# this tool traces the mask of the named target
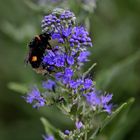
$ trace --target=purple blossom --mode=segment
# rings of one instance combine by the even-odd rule
[[[87,57],[91,54],[90,53],[89,51],[82,51],[84,52],[80,52],[80,53],[77,59],[78,59],[79,62],[84,62],[88,61]]]
[[[112,104],[105,104],[103,107],[104,111],[108,113],[109,114],[111,114],[113,106]]]
[[[62,38],[60,33],[53,33],[52,35],[52,39],[58,39],[58,41],[61,37]]]
[[[53,33],[52,35],[52,39],[54,39],[58,40],[58,43],[64,43],[64,39],[62,38],[62,34],[58,32],[57,33]]]
[[[43,20],[42,21],[42,25],[40,26],[44,29],[41,31],[45,32],[46,32],[46,31],[51,33],[51,32],[55,31],[55,25],[57,22],[57,17],[54,15],[50,14],[50,15],[45,16]]]
[[[87,98],[86,99],[87,103],[93,107],[95,108],[97,106],[101,105],[101,103],[100,99],[97,95],[95,91],[91,91],[93,92],[90,92],[86,94],[83,95]]]
[[[70,82],[71,78],[73,75],[73,70],[70,68],[65,68],[64,73],[60,72],[56,73],[55,76],[56,79],[63,82],[63,84],[68,84]]]
[[[83,123],[81,121],[77,121],[75,124],[77,129],[79,129],[79,130],[83,127]]]
[[[58,41],[58,43],[62,43],[63,44],[64,43],[64,39],[62,38],[61,37]]]
[[[44,16],[44,19],[43,17],[41,28],[42,26],[42,31],[45,32],[52,34],[52,33],[60,31],[61,28],[61,32],[63,28],[64,30],[65,29],[70,26],[72,26],[75,22],[75,18],[76,20],[74,13],[68,10],[64,10],[60,8],[57,8],[53,10],[52,14],[47,15],[49,16]],[[63,32],[64,37],[66,37],[70,35],[70,33],[69,35],[70,31],[68,28],[68,30]],[[62,32],[61,33],[62,36]],[[63,27],[62,26],[63,24]]]
[[[78,85],[76,81],[72,80],[69,82],[71,88],[75,89],[78,88],[79,85]]]
[[[54,65],[55,61],[54,63],[55,56],[54,52],[50,50],[48,50],[46,55],[45,55],[43,59],[43,63],[48,64],[46,65],[50,64],[48,65]]]
[[[54,51],[54,52],[51,50],[47,50],[47,52],[43,59],[43,63],[47,65],[48,66],[49,65],[53,65],[57,67],[64,67],[65,63],[65,55],[62,53],[58,51]]]
[[[56,81],[58,80],[64,88],[68,88],[69,92],[68,96],[69,98],[66,97],[66,102],[71,103],[81,104],[80,99],[84,100],[88,104],[84,107],[90,107],[87,109],[94,111],[106,112],[110,115],[112,108],[112,104],[108,103],[112,100],[112,94],[102,95],[94,88],[93,81],[89,78],[83,79],[78,71],[80,67],[84,62],[88,61],[88,57],[90,53],[87,48],[92,46],[91,37],[90,39],[89,34],[84,27],[80,26],[74,26],[75,21],[75,17],[73,13],[68,10],[65,10],[57,8],[49,15],[44,17],[42,21],[42,30],[44,34],[48,34],[51,40],[45,40],[49,42],[51,50],[42,43],[46,49],[44,51],[43,58],[39,68],[43,69],[48,74],[54,78],[54,81],[50,79],[42,83],[43,88],[47,89],[48,92],[55,91]],[[45,93],[41,95],[40,91],[36,88],[32,88],[34,89],[29,93],[25,99],[28,103],[32,104],[33,102],[33,107],[37,108],[45,105],[46,101],[45,97],[46,97]],[[59,91],[57,96],[51,95],[51,103],[47,102],[48,104],[57,103],[57,100],[61,99],[65,99],[65,95]],[[77,120],[75,123],[76,128],[79,130],[84,127],[83,123]],[[43,136],[44,140],[54,140],[53,136],[45,135],[47,136]],[[64,131],[65,137],[69,137],[65,135],[72,135],[68,129]],[[76,93],[74,97],[73,93]],[[47,94],[48,97],[51,94]],[[83,115],[82,113],[78,115]],[[83,118],[81,116],[79,119]],[[74,73],[77,72],[77,74]],[[83,96],[83,98],[80,97]]]
[[[73,70],[70,68],[66,68],[64,74],[62,78],[62,80],[64,84],[68,84],[70,82],[71,78],[73,75]]]
[[[84,89],[88,89],[91,88],[92,84],[93,86],[93,81],[92,80],[87,78],[87,79],[84,80]]]
[[[54,90],[56,85],[56,83],[54,81],[50,80],[46,81],[48,82],[43,82],[42,84],[43,88],[50,90]]]
[[[67,56],[69,55],[66,56],[67,62],[69,65],[73,65],[74,64],[74,60],[73,56]]]
[[[70,133],[70,131],[69,130],[65,130],[64,133],[64,134],[69,135]]]
[[[36,108],[44,106],[46,101],[45,100],[41,95],[40,91],[35,87],[34,87],[30,93],[29,91],[29,95],[28,93],[27,97],[25,97],[27,103],[31,103],[30,104],[34,102],[35,104],[34,103],[33,107]]]
[[[47,66],[47,70],[48,72],[52,72],[55,68],[54,66]]]
[[[112,109],[112,104],[108,104],[112,98],[112,94],[108,94],[105,96],[100,96],[100,94],[98,94],[98,91],[94,90],[93,91],[83,95],[87,98],[86,99],[87,103],[92,107],[95,109],[98,107],[101,108],[106,112],[110,114]]]
[[[60,19],[64,20],[65,19],[69,19],[75,17],[73,13],[74,12],[68,11],[70,10],[66,10],[60,15]]]
[[[87,78],[83,80],[82,79],[72,80],[69,82],[70,86],[72,89],[77,89],[78,87],[80,91],[81,89],[81,91],[92,88],[93,84],[93,81],[91,79]],[[82,88],[79,88],[80,86]]]
[[[65,55],[62,53],[57,52],[55,56],[54,63],[55,61],[55,66],[60,67],[64,67],[65,63]]]
[[[71,35],[72,29],[70,26],[69,28],[63,29],[62,30],[62,35],[65,37],[67,37]]]
[[[66,68],[65,71],[65,76],[69,77],[70,79],[73,75],[73,70],[70,68]]]
[[[65,75],[61,72],[57,72],[55,75],[56,80],[61,80],[61,78]]]
[[[88,32],[84,29],[86,28],[82,27],[76,26],[78,27],[74,27],[73,32],[73,33],[70,39],[70,43],[76,44],[80,47],[89,46],[91,46],[92,42],[91,44],[91,40],[90,37],[87,36],[89,35]]]
[[[113,95],[111,94],[106,94],[108,95],[101,96],[101,101],[103,105],[108,104],[112,98]]]
[[[58,69],[59,67],[64,68],[68,67],[67,65],[71,66],[75,65],[74,66],[73,68],[77,68],[78,69],[82,64],[84,62],[88,61],[87,57],[89,56],[89,52],[86,50],[88,46],[91,46],[91,37],[90,39],[89,34],[85,29],[85,28],[81,26],[76,26],[75,28],[74,23],[75,17],[73,13],[70,11],[57,8],[49,15],[44,17],[42,24],[43,31],[47,32],[45,33],[50,33],[52,40],[57,40],[60,46],[59,45],[59,49],[55,49],[54,50],[55,46],[53,46],[52,50],[47,50],[45,55],[43,58],[43,65],[44,63],[46,67],[51,66],[56,70],[56,68],[59,72],[60,69]],[[64,76],[65,82],[68,81],[68,78]],[[65,70],[60,71],[63,73],[64,71]],[[49,32],[48,31],[48,30],[52,32],[51,33]],[[51,27],[52,29],[52,30],[50,29]],[[70,23],[72,23],[73,21],[73,24]]]
[[[50,135],[51,136],[43,136],[43,139],[46,140],[54,140],[54,137]]]
[[[66,28],[60,29],[62,28],[58,29],[58,31],[53,33],[52,35],[52,39],[57,39],[59,43],[64,43],[64,38],[66,38],[70,36],[72,31],[72,28],[68,27],[70,28]]]
[[[55,77],[56,80],[58,80],[64,84],[76,93],[84,93],[84,97],[86,98],[87,103],[91,106],[95,108],[98,107],[102,108],[105,112],[110,112],[111,108],[111,106],[109,103],[112,98],[112,95],[107,94],[107,95],[102,96],[94,89],[93,88],[93,82],[92,80],[88,78],[84,79],[77,77],[77,79],[73,79],[76,75],[73,73],[77,71],[84,62],[88,61],[88,57],[90,54],[89,50],[88,52],[86,48],[92,46],[91,38],[89,37],[89,33],[86,31],[84,27],[80,26],[75,26],[74,24],[75,20],[75,16],[74,15],[71,11],[58,8],[57,8],[49,15],[44,17],[43,21],[42,19],[42,24],[43,32],[48,34],[49,32],[51,39],[58,43],[60,43],[55,46],[50,40],[50,44],[52,48],[51,50],[47,49],[45,51],[43,59],[43,63],[41,64],[43,68],[44,69],[48,71],[50,70],[50,74]],[[43,83],[43,87],[49,90],[54,90],[55,85],[55,81],[47,80],[49,81]],[[33,95],[29,98],[27,98],[29,103],[34,101],[39,99],[35,99]],[[44,101],[40,94],[39,94],[38,98],[43,100],[42,102]]]
[[[101,101],[104,111],[110,114],[111,114],[112,106],[113,105],[108,103],[111,101],[113,95],[111,94],[106,94],[108,95],[101,96]]]
[[[70,87],[74,89],[76,89],[83,84],[83,80],[82,79],[78,79],[76,80],[71,80],[70,83]]]

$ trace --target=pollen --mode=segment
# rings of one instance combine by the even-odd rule
[[[36,62],[37,60],[37,56],[33,56],[32,58],[32,62]]]

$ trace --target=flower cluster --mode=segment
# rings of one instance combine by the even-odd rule
[[[25,97],[25,98],[28,104],[29,102],[30,104],[34,102],[34,103],[33,107],[36,108],[44,106],[46,101],[42,96],[40,92],[37,87],[34,87],[31,92],[30,91],[27,97]]]
[[[93,91],[88,93],[84,95],[86,98],[87,103],[94,109],[92,110],[97,110],[97,108],[102,109],[104,109],[102,110],[108,113],[111,114],[112,106],[113,105],[108,103],[110,102],[112,98],[112,94],[102,95],[98,95],[97,93],[99,92],[97,92],[93,90]]]
[[[71,11],[67,10],[60,9],[56,8],[51,14],[44,17],[42,21],[42,32],[48,34],[52,38],[49,42],[51,46],[51,49],[46,49],[43,56],[41,64],[43,68],[52,71],[48,74],[51,78],[43,82],[42,86],[45,90],[45,93],[40,93],[36,87],[27,95],[26,100],[29,104],[34,103],[33,107],[41,107],[47,104],[49,94],[47,93],[52,93],[51,97],[52,97],[55,105],[57,98],[56,99],[57,94],[67,102],[72,105],[67,105],[70,107],[69,110],[72,110],[73,105],[79,106],[83,105],[82,103],[84,102],[86,108],[93,112],[107,112],[109,115],[111,112],[112,106],[109,102],[113,99],[111,94],[106,94],[102,95],[99,91],[96,90],[95,85],[92,79],[81,74],[77,71],[80,71],[81,67],[84,63],[84,62],[88,61],[88,57],[90,53],[87,49],[92,46],[91,37],[90,39],[89,34],[84,27],[75,25],[75,20],[76,20],[75,16]],[[79,115],[76,115],[74,119],[76,128],[77,128],[78,132],[86,127],[83,120],[79,114],[80,117],[76,117]],[[54,138],[52,136],[48,137],[44,137],[45,140],[53,140]],[[72,133],[68,130],[64,132],[64,135],[69,135]],[[68,92],[67,96],[64,91]],[[88,118],[88,116],[84,115],[83,116]],[[69,113],[71,112],[66,112]]]
[[[42,32],[44,32],[51,35],[51,42],[56,42],[56,45],[52,44],[52,49],[50,50],[46,50],[43,60],[43,66],[49,67],[56,72],[57,72],[61,69],[58,68],[63,68],[64,71],[63,72],[65,71],[64,68],[69,67],[69,68],[73,67],[76,71],[76,67],[78,69],[82,64],[84,62],[88,61],[88,56],[91,54],[87,50],[88,47],[92,47],[91,37],[90,39],[89,34],[84,27],[80,26],[75,26],[75,19],[76,19],[74,14],[68,10],[59,9],[55,9],[51,14],[44,17],[42,21]]]
[[[57,8],[49,15],[45,16],[43,20],[42,21],[42,26],[41,24],[42,30],[42,32],[46,32],[49,33],[62,31],[62,28],[64,28],[64,29],[75,24],[75,22],[76,18],[74,14],[68,10],[65,10]]]

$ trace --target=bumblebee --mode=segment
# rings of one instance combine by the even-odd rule
[[[37,35],[35,36],[31,42],[30,42],[28,46],[29,46],[29,51],[28,55],[26,59],[26,63],[30,63],[33,69],[38,73],[45,74],[49,69],[44,66],[43,67],[42,61],[44,54],[46,50],[47,49],[51,49],[51,44],[50,46],[49,40],[51,40],[51,38],[49,34],[43,33],[44,34]]]

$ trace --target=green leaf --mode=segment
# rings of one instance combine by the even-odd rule
[[[23,42],[23,41],[28,39],[26,38],[31,38],[37,31],[35,27],[33,26],[31,25],[33,24],[26,23],[23,25],[19,27],[18,27],[7,21],[3,21],[5,22],[2,22],[2,24],[0,28],[1,31],[8,36],[14,40],[18,42]]]
[[[125,59],[112,66],[112,67],[105,70],[101,71],[99,75],[98,74],[96,79],[97,85],[96,85],[99,89],[101,86],[104,90],[105,89],[110,85],[112,81],[118,77],[123,71],[132,67],[134,67],[134,63],[135,65],[137,61],[138,63],[140,59],[140,51],[137,51],[137,52],[133,54],[130,56],[129,56]]]
[[[41,11],[41,7],[39,6],[36,5],[38,4],[35,4],[32,2],[28,0],[29,1],[24,1],[25,4],[31,9],[36,12],[40,12]]]
[[[127,108],[121,113],[117,119],[117,120],[114,121],[113,126],[110,132],[110,134],[108,138],[110,140],[123,140],[125,136],[128,132],[132,132],[131,131],[134,126],[138,121],[140,116],[139,113],[136,115],[136,112],[138,112],[139,108],[135,109],[137,108],[133,107],[134,108],[130,110],[131,106],[133,102],[130,102],[127,106]],[[134,99],[133,100],[134,102]]]
[[[11,82],[8,84],[8,88],[14,91],[24,94],[28,92],[28,90],[27,86],[23,85],[25,84],[14,83],[16,82]]]
[[[53,134],[59,131],[55,128],[55,127],[51,125],[47,119],[43,117],[40,118],[40,119],[42,123],[44,126],[46,134]]]

